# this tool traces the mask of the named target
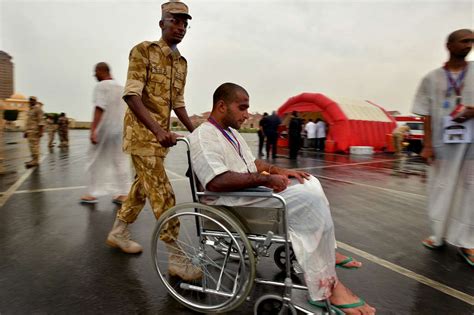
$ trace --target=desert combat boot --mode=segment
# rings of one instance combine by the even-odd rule
[[[177,276],[186,281],[198,280],[202,278],[203,273],[200,267],[195,265],[199,265],[199,261],[195,264],[188,256],[180,247],[175,241],[169,243],[165,243],[168,250],[168,271],[171,276]]]
[[[143,250],[142,246],[136,242],[132,241],[130,238],[131,234],[127,227],[128,224],[116,218],[112,229],[109,233],[106,242],[109,246],[122,249],[121,250],[126,253],[133,254],[141,253]]]

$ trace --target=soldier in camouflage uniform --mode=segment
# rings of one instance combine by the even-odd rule
[[[43,134],[44,123],[43,112],[39,104],[37,104],[37,99],[33,96],[29,97],[30,108],[27,115],[26,128],[24,136],[28,141],[32,159],[31,161],[25,163],[26,168],[34,167],[39,165],[40,147],[40,139]]]
[[[51,148],[54,146],[54,138],[56,133],[58,129],[58,126],[55,120],[58,119],[55,117],[57,117],[55,113],[55,115],[49,114],[51,115],[48,115],[46,120],[48,133],[49,139],[48,143],[48,147]]]
[[[164,211],[175,205],[175,197],[164,168],[164,159],[170,147],[176,144],[178,135],[169,131],[171,109],[190,132],[194,129],[186,111],[184,101],[184,90],[187,72],[187,61],[179,52],[177,47],[186,33],[189,18],[188,8],[183,2],[172,1],[162,4],[162,17],[159,23],[163,36],[159,41],[139,43],[130,51],[129,66],[124,94],[124,99],[129,106],[124,119],[123,150],[130,154],[136,171],[136,176],[126,200],[119,211],[113,227],[107,238],[107,244],[118,248],[127,253],[140,253],[143,247],[131,240],[127,225],[134,222],[145,204],[147,196],[151,204],[157,220]],[[169,224],[167,231],[161,235],[161,239],[166,242],[169,252],[169,272],[187,280],[201,278],[201,270],[191,266],[188,261],[183,261],[183,255],[179,255],[179,247],[175,241],[179,231],[179,221],[177,220]]]
[[[68,126],[69,122],[67,117],[65,113],[61,113],[59,116],[58,121],[58,132],[60,139],[60,143],[57,147],[68,147]]]

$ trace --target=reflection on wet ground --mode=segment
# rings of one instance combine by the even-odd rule
[[[0,162],[0,205],[0,249],[0,314],[59,313],[115,313],[194,314],[169,297],[152,268],[149,244],[155,220],[148,205],[131,228],[134,238],[145,246],[145,252],[137,256],[128,256],[106,246],[104,240],[112,224],[117,208],[111,201],[111,196],[100,197],[98,204],[85,206],[78,203],[87,181],[84,172],[89,144],[87,131],[71,131],[70,149],[54,148],[48,152],[43,138],[41,167],[30,171],[25,170],[23,164],[29,157],[27,145],[20,133],[5,133]],[[473,304],[474,284],[471,268],[456,255],[456,249],[450,246],[438,251],[428,251],[421,246],[420,240],[430,233],[425,210],[426,169],[416,156],[396,159],[389,155],[375,155],[371,157],[358,157],[336,154],[325,154],[304,150],[297,161],[286,159],[283,149],[280,156],[274,161],[278,166],[302,169],[313,174],[319,178],[329,199],[341,252],[352,255],[364,263],[363,268],[356,270],[338,270],[339,277],[358,294],[378,309],[378,314],[474,314]],[[187,168],[184,147],[178,146],[171,150],[166,163],[178,202],[189,201],[189,188],[183,175]],[[231,314],[251,314],[254,300],[265,293],[281,291],[272,287],[257,286],[252,293],[251,299]],[[271,258],[261,260],[258,269],[259,276],[269,279],[281,279],[282,275]],[[256,153],[257,139],[255,134],[249,134],[244,136]],[[394,267],[401,267],[414,273],[416,279],[399,270]],[[424,284],[423,279],[432,279],[431,285]],[[449,288],[441,291],[442,285]]]

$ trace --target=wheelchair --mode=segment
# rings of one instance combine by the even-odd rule
[[[308,290],[306,286],[293,283],[292,274],[298,267],[289,238],[286,213],[287,207],[284,198],[265,186],[234,192],[218,192],[202,191],[194,174],[191,158],[189,141],[184,137],[177,140],[186,144],[189,167],[187,175],[190,183],[193,202],[181,203],[164,212],[156,224],[152,238],[152,260],[159,278],[171,296],[187,308],[203,313],[224,313],[235,309],[248,299],[255,284],[271,285],[283,288],[283,294],[266,294],[257,299],[254,306],[254,314],[295,314],[299,311],[308,314],[325,314],[322,310],[311,306],[306,300],[306,293],[301,295],[299,306],[294,300],[294,291]],[[165,244],[159,237],[167,229],[169,221],[177,219],[180,223],[180,231],[176,242],[180,248],[180,253],[203,272],[202,279],[187,281],[170,275],[168,269],[168,252]],[[258,198],[273,198],[281,205],[277,208],[262,208],[211,206],[200,202],[201,198],[210,198],[219,196],[251,197]],[[269,257],[271,252],[270,247],[278,246],[274,251],[273,257],[276,264],[286,274],[283,282],[273,281],[257,278],[256,273],[257,262],[265,257]],[[326,310],[331,310],[329,301],[325,300]]]

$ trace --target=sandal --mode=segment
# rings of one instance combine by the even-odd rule
[[[357,261],[353,259],[353,257],[348,256],[347,258],[342,261],[338,263],[336,263],[336,267],[346,269],[358,269],[362,266],[345,266],[349,263],[354,261],[355,262]]]
[[[331,310],[334,311],[336,315],[345,315],[345,313],[341,310],[343,309],[347,309],[354,308],[362,306],[366,304],[364,300],[360,298],[358,299],[360,300],[354,303],[337,305],[333,304],[331,304]],[[309,299],[308,302],[312,305],[322,309],[326,309],[326,305],[325,301],[314,301]]]
[[[82,198],[81,196],[80,203],[92,204],[94,204],[98,203],[98,199],[94,197],[90,196],[83,196]]]
[[[458,252],[460,256],[466,260],[466,261],[470,266],[474,266],[474,261],[470,258],[474,258],[474,254],[471,254],[464,251],[464,248],[458,248]]]
[[[122,205],[125,201],[127,197],[127,196],[124,197],[121,195],[117,196],[115,196],[112,200],[112,202],[118,205]]]
[[[433,236],[430,236],[422,241],[422,244],[427,248],[432,250],[436,250],[442,248],[444,245],[444,243],[440,245],[436,245],[435,242],[435,240]]]

